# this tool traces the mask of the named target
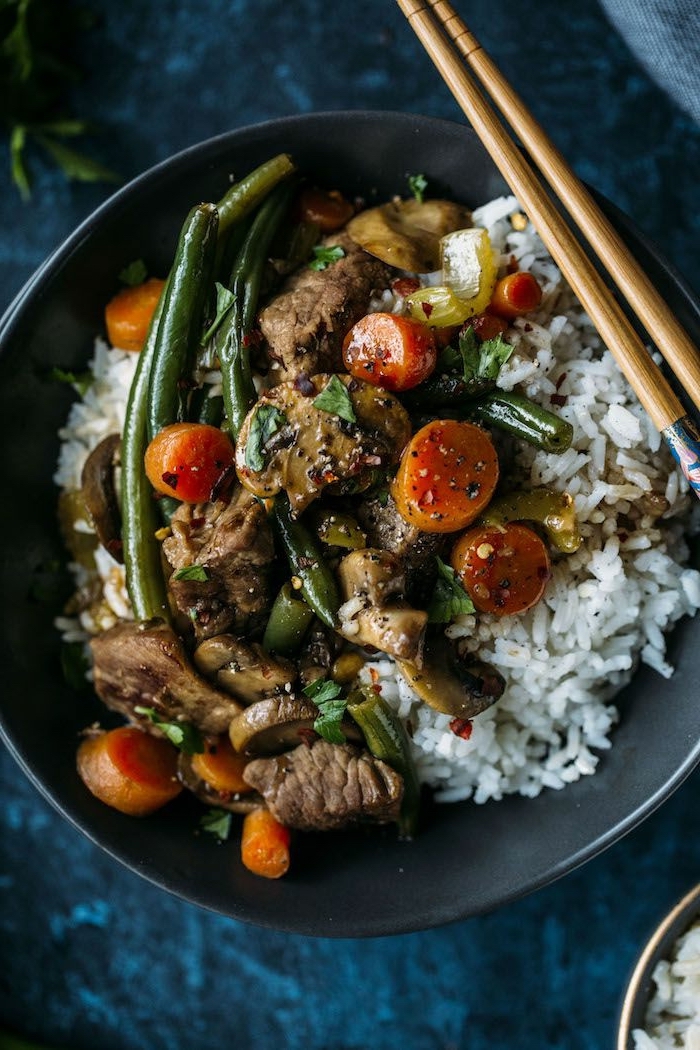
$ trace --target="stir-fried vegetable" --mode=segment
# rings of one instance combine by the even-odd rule
[[[288,582],[282,586],[272,607],[263,638],[263,646],[268,652],[288,657],[297,653],[314,616],[314,611],[309,604],[293,591],[292,585]]]
[[[312,186],[304,188],[300,194],[297,206],[301,221],[315,225],[321,233],[330,233],[344,226],[352,216],[354,211],[353,205],[337,191],[328,192]]]
[[[249,794],[252,788],[244,781],[243,774],[247,760],[246,756],[236,753],[227,735],[206,741],[204,751],[194,754],[190,760],[192,772],[207,784],[210,788],[223,794]]]
[[[508,320],[535,311],[540,304],[542,299],[542,289],[534,275],[526,271],[517,271],[500,278],[495,284],[489,306],[490,311],[499,316]]]
[[[107,336],[111,345],[124,350],[138,352],[142,349],[146,339],[153,314],[163,291],[166,282],[158,278],[153,277],[140,284],[122,289],[109,301],[105,309],[105,320]]]
[[[125,726],[86,737],[80,744],[77,755],[78,773],[92,794],[111,807],[132,816],[145,816],[157,810],[181,793],[182,786],[176,777],[177,751],[169,742],[132,726]]]
[[[225,483],[233,478],[233,447],[227,435],[220,428],[198,423],[175,423],[161,429],[147,446],[144,458],[146,475],[156,492],[175,497],[180,501],[192,503],[202,502],[219,497],[225,489]]]
[[[476,519],[492,498],[499,476],[498,456],[487,431],[471,423],[448,419],[429,422],[414,435],[403,454],[397,475],[391,487],[391,493],[402,516],[409,522],[426,532],[453,532],[464,528]]]
[[[573,437],[573,427],[568,421],[526,398],[513,392],[497,391],[474,403],[473,414],[484,423],[501,428],[547,452],[558,454],[565,452],[571,445]]]
[[[405,391],[417,386],[429,377],[434,370],[437,360],[437,348],[434,335],[427,326],[410,318],[393,314],[376,312],[367,315],[354,325],[345,338],[343,345],[343,360],[349,373],[358,378],[393,391]]]
[[[493,525],[479,526],[463,534],[451,551],[451,564],[477,609],[500,616],[523,612],[532,607],[541,598],[551,573],[550,560],[545,544],[533,530],[519,523],[508,523],[502,526]]]
[[[293,518],[286,494],[279,494],[275,499],[272,515],[273,522],[293,575],[300,583],[300,591],[306,602],[324,624],[330,627],[336,626],[340,598],[335,575],[326,563],[320,543],[301,521]]]
[[[289,830],[277,821],[268,810],[258,808],[244,816],[241,843],[241,859],[244,866],[253,873],[266,878],[277,879],[286,874],[290,864],[290,846],[291,836]]]

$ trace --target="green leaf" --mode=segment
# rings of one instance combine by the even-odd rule
[[[271,438],[287,421],[286,415],[274,406],[262,403],[256,410],[252,420],[245,449],[245,464],[249,469],[258,472],[265,468],[265,447]]]
[[[318,271],[324,270],[333,263],[344,257],[346,253],[343,248],[339,245],[332,246],[316,245],[313,249],[314,258],[308,263],[308,267],[313,270]]]
[[[482,342],[480,349],[480,357],[478,374],[481,378],[493,380],[497,378],[502,367],[510,357],[513,352],[513,346],[504,340],[500,334],[493,338]]]
[[[352,423],[356,422],[356,417],[349,393],[345,385],[337,375],[333,375],[325,387],[313,402],[314,407],[335,415]]]
[[[440,558],[436,557],[438,575],[431,599],[427,610],[429,623],[449,623],[458,616],[475,612],[475,608],[471,600],[462,587],[453,569],[444,563]]]
[[[197,728],[187,722],[169,722],[161,718],[153,707],[136,706],[134,709],[135,713],[143,715],[154,725],[161,730],[164,736],[184,753],[188,754],[201,753],[205,750],[201,733]]]
[[[134,287],[142,283],[146,280],[148,272],[145,262],[141,259],[131,261],[126,267],[124,267],[118,275],[120,282],[130,287]]]
[[[59,382],[65,383],[73,386],[82,398],[94,381],[93,373],[89,370],[78,373],[69,370],[65,370],[58,367],[53,367],[49,373],[51,378]]]
[[[212,323],[202,336],[201,343],[202,346],[210,339],[220,326],[230,310],[234,303],[236,298],[235,294],[219,282],[215,282],[216,294],[216,314]]]
[[[340,726],[347,707],[347,700],[341,696],[342,687],[330,679],[322,678],[314,681],[303,689],[304,694],[319,708],[319,714],[313,725],[314,730],[322,737],[330,743],[343,744],[346,738]]]
[[[24,161],[24,149],[26,141],[26,128],[22,125],[16,125],[12,130],[10,141],[11,171],[12,179],[18,188],[23,199],[28,200],[31,195],[30,179]]]
[[[418,202],[422,203],[424,199],[424,194],[428,184],[426,177],[422,174],[408,175],[408,184],[412,194]]]
[[[14,72],[18,80],[26,82],[32,74],[34,64],[32,47],[27,24],[27,15],[31,0],[17,0],[15,21],[12,29],[2,41],[2,54],[8,57],[14,68]]]
[[[447,347],[440,356],[440,367],[447,372],[461,367],[466,382],[483,381],[495,382],[502,367],[512,354],[514,348],[500,334],[493,338],[482,342],[478,338],[473,328],[469,326],[459,334],[458,349]]]
[[[87,156],[60,143],[50,136],[38,133],[35,137],[69,179],[78,181],[91,182],[105,181],[110,182],[120,182],[119,176],[103,165]]]
[[[232,819],[232,815],[229,811],[218,808],[211,808],[200,818],[200,828],[207,833],[215,835],[222,842],[228,839],[230,832]]]
[[[204,566],[193,564],[176,570],[172,577],[176,580],[180,580],[201,582],[205,582],[209,580],[209,575]]]

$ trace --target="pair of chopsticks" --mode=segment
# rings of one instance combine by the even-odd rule
[[[623,310],[496,112],[510,124],[524,147],[609,274],[693,403],[700,409],[700,356],[695,346],[583,184],[447,0],[397,0],[404,14],[496,165],[527,214],[643,406],[667,442],[695,494],[700,498],[700,430],[690,417]]]

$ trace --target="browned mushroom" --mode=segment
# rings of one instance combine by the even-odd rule
[[[467,209],[450,201],[440,200],[419,201],[415,199],[403,200],[396,199],[380,206],[361,212],[348,223],[347,230],[354,241],[370,254],[395,267],[415,273],[425,273],[437,270],[441,266],[440,239],[447,234],[471,225],[471,215]]]
[[[470,719],[487,709],[502,696],[505,686],[505,680],[496,670],[461,653],[459,647],[449,640],[443,633],[427,641],[424,651],[422,667],[418,667],[414,662],[398,659],[397,665],[400,672],[423,701],[436,710],[455,718]]]
[[[268,654],[259,643],[243,641],[230,634],[220,634],[201,643],[194,652],[194,663],[201,672],[216,681],[217,685],[244,703],[249,704],[291,687],[297,677],[297,671],[294,664],[285,658]]]
[[[121,516],[115,481],[115,470],[119,463],[121,439],[119,434],[111,434],[100,442],[87,457],[81,475],[81,487],[83,499],[101,544],[118,562],[122,563]]]

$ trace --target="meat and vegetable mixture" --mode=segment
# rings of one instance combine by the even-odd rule
[[[542,599],[555,562],[576,551],[580,543],[571,497],[543,486],[519,485],[512,455],[516,441],[563,454],[571,443],[572,425],[520,394],[497,389],[496,379],[511,353],[508,326],[538,307],[542,290],[532,273],[500,265],[486,233],[463,206],[414,194],[370,208],[315,186],[282,154],[235,183],[219,203],[195,206],[183,225],[171,271],[124,287],[105,307],[109,344],[139,354],[122,431],[102,440],[84,462],[81,490],[62,502],[62,520],[74,559],[94,558],[75,522],[88,518],[101,546],[124,572],[129,603],[118,623],[96,630],[90,642],[94,688],[104,704],[127,720],[119,729],[88,728],[78,748],[78,772],[92,794],[129,815],[150,814],[186,789],[204,803],[209,824],[242,815],[242,863],[262,876],[279,877],[289,868],[291,832],[343,828],[356,823],[397,824],[399,834],[410,839],[420,826],[421,786],[412,753],[410,723],[385,701],[375,662],[388,658],[424,704],[448,716],[451,732],[468,738],[473,721],[504,694],[505,678],[446,628],[464,614],[506,616],[529,609]],[[74,608],[99,605],[93,582],[74,598]]]

